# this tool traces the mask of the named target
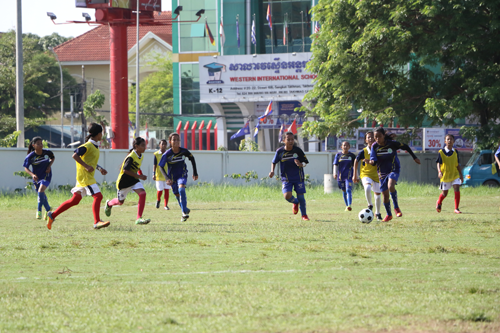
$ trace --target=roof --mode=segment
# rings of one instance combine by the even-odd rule
[[[109,27],[106,25],[101,25],[54,48],[61,62],[88,61],[110,61],[110,46],[109,48],[110,36]],[[170,45],[172,45],[172,24],[165,25],[139,26],[139,39],[142,39],[147,33],[151,32]],[[130,50],[136,43],[136,25],[127,26],[127,50]],[[171,11],[161,13],[161,19],[171,19]],[[158,18],[158,12],[153,15]]]

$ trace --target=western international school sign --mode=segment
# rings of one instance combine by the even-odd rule
[[[306,93],[313,88],[313,80],[317,76],[306,71],[306,66],[311,57],[312,53],[305,53],[264,54],[260,55],[214,56],[199,57],[200,89],[200,102],[207,103],[248,102],[271,101],[285,101],[296,100],[301,101]]]

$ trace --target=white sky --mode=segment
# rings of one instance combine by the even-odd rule
[[[22,0],[23,13],[22,14],[22,27],[23,33],[33,33],[42,37],[57,32],[59,35],[67,37],[76,37],[95,27],[84,24],[76,24],[54,25],[46,13],[53,12],[57,17],[56,22],[61,23],[68,21],[83,21],[82,13],[85,12],[89,13],[93,21],[95,18],[95,9],[80,9],[75,7],[75,0]],[[2,9],[0,12],[0,32],[5,32],[12,29],[15,30],[17,23],[17,0],[1,0],[2,4]],[[171,0],[162,0],[162,11],[171,10]]]

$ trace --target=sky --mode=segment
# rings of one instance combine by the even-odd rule
[[[63,23],[67,21],[83,21],[82,13],[85,12],[89,13],[93,21],[95,19],[95,9],[81,9],[75,7],[75,0],[22,0],[22,27],[23,33],[31,33],[39,35],[41,37],[57,32],[59,35],[67,37],[76,37],[94,28],[94,26],[90,26],[86,24],[74,24],[54,25],[46,13],[53,12],[57,17],[56,23]],[[2,9],[0,12],[0,32],[5,32],[9,30],[15,30],[17,23],[17,0],[2,0]],[[162,10],[171,10],[171,0],[162,0]]]

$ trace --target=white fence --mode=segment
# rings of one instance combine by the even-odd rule
[[[254,170],[260,178],[267,176],[270,170],[274,152],[195,151],[191,151],[195,157],[200,181],[217,183],[232,182],[229,178],[224,178],[224,174],[242,174]],[[11,191],[17,188],[24,188],[26,181],[22,178],[14,175],[14,171],[24,171],[22,165],[28,149],[10,148],[0,148],[0,191]],[[418,166],[408,154],[400,154],[401,168],[401,180],[425,183],[438,183],[436,167],[436,153],[417,154],[423,165]],[[75,161],[72,159],[73,149],[53,149],[56,159],[53,165],[52,186],[74,184],[76,175]],[[105,177],[96,171],[96,182],[115,182],[121,165],[129,150],[101,150],[99,164],[109,172]],[[323,184],[324,174],[332,172],[332,165],[334,153],[324,152],[318,153],[307,153],[307,157],[310,163],[305,169],[305,173],[310,175],[310,179]],[[153,149],[145,152],[145,158],[141,169],[148,178],[147,182],[152,182],[153,166]],[[469,157],[461,152],[461,162],[464,166]],[[189,161],[187,161],[190,178],[192,183],[192,168]]]

